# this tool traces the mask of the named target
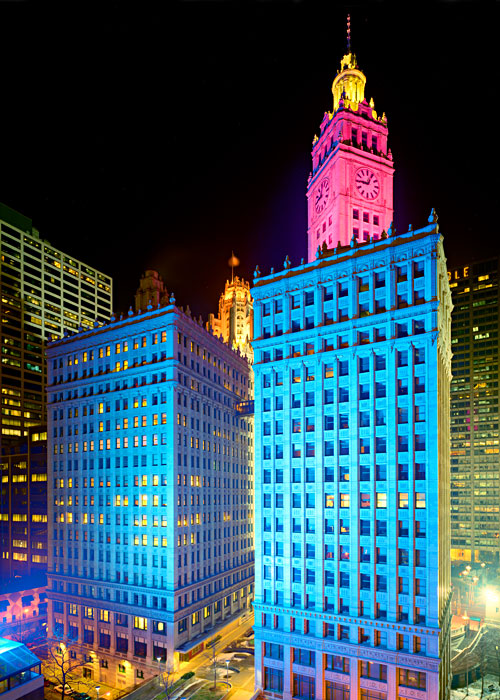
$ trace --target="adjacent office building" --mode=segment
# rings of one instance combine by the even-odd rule
[[[27,435],[19,440],[9,448],[4,450],[0,463],[0,552],[0,577],[4,583],[23,577],[32,577],[31,585],[43,585],[47,568],[47,440],[46,425],[41,425],[27,428]]]
[[[254,299],[256,516],[255,681],[266,698],[283,698],[390,700],[397,698],[448,698],[450,681],[450,635],[449,394],[451,375],[451,299],[442,242],[434,210],[426,227],[398,234],[385,221],[392,213],[392,161],[387,146],[387,123],[364,98],[365,79],[349,51],[333,84],[334,112],[326,114],[313,147],[313,171],[309,180],[309,262],[293,268],[286,257],[282,270],[262,277],[257,269],[252,294]]]
[[[158,672],[159,663],[177,666],[201,651],[206,643],[250,611],[254,577],[253,532],[253,423],[236,409],[253,396],[248,360],[204,328],[202,321],[177,308],[171,295],[166,303],[129,312],[127,316],[48,345],[49,528],[49,636],[74,640],[88,659],[84,674],[122,688]]]
[[[95,320],[104,321],[110,318],[112,294],[111,278],[53,247],[48,241],[41,238],[30,219],[0,203],[0,287],[2,323],[0,329],[1,362],[0,367],[1,400],[0,421],[0,440],[3,445],[25,435],[29,427],[45,421],[45,397],[46,375],[44,352],[44,343],[50,335],[62,336],[65,331],[73,331],[81,327],[91,327]]]
[[[449,275],[454,307],[452,318],[453,378],[451,389],[451,514],[452,560],[499,565],[500,537],[499,391],[498,378],[499,352],[499,258],[493,258],[451,270]]]
[[[109,319],[111,311],[112,282],[109,277],[56,249],[46,240],[42,239],[30,219],[0,203],[0,285],[2,322],[0,326],[0,379],[1,395],[0,418],[1,475],[0,496],[0,574],[4,579],[41,573],[47,569],[46,492],[46,444],[45,429],[41,424],[46,422],[46,377],[45,342],[50,335],[61,336],[67,332],[92,326],[96,320]],[[22,585],[33,585],[28,581]]]

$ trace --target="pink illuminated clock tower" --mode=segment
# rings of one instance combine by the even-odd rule
[[[320,129],[320,136],[314,138],[312,153],[312,171],[309,177],[307,190],[308,208],[308,262],[315,260],[318,246],[322,247],[325,243],[328,248],[349,245],[353,236],[360,242],[379,238],[384,230],[388,230],[393,218],[393,181],[394,167],[387,141],[388,131],[385,113],[380,118],[375,110],[373,99],[367,102],[364,96],[366,77],[358,67],[355,54],[350,51],[350,38],[348,25],[348,51],[341,61],[341,68],[333,82],[333,111],[325,113]]]

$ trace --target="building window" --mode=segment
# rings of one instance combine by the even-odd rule
[[[325,700],[350,700],[350,690],[349,686],[336,682],[326,681],[326,693]]]
[[[423,690],[426,690],[426,673],[413,670],[409,669],[398,669],[398,684],[405,687],[416,688]]]
[[[305,666],[315,666],[315,652],[313,651],[297,648],[293,649],[293,662]]]
[[[401,509],[407,509],[408,507],[408,493],[399,493],[398,496],[399,499],[398,506]]]
[[[420,508],[418,509],[426,508],[426,497],[425,493],[421,492],[417,492],[416,494],[415,492],[415,508]]]
[[[303,700],[315,700],[315,679],[310,677],[297,674],[293,674],[293,697]]]
[[[271,668],[264,666],[264,689],[275,692],[282,693],[283,691],[283,670]]]

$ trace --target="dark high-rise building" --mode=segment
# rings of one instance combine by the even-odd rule
[[[0,578],[5,582],[15,578],[33,577],[39,573],[42,583],[47,570],[47,434],[45,425],[27,428],[27,435],[9,448],[5,448],[0,461]]]
[[[61,336],[67,331],[74,331],[81,327],[91,328],[96,319],[103,321],[109,320],[112,300],[112,282],[110,277],[54,248],[48,241],[41,238],[30,219],[0,203],[0,285],[1,303],[0,346],[1,350],[0,375],[1,396],[0,417],[0,444],[6,445],[25,435],[29,427],[45,421],[45,397],[46,375],[44,352],[44,343],[50,335]]]
[[[452,318],[452,345],[453,351],[451,397],[451,560],[493,563],[499,563],[500,534],[499,391],[498,376],[499,350],[499,259],[496,257],[449,271],[449,275],[454,307]]]

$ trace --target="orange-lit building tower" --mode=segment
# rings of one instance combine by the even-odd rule
[[[234,348],[239,348],[241,353],[253,362],[253,350],[251,345],[253,322],[253,301],[250,291],[249,283],[242,278],[235,277],[230,281],[226,281],[225,288],[219,299],[219,311],[217,316],[210,314],[207,326],[217,335],[221,335],[225,343],[231,343]]]

